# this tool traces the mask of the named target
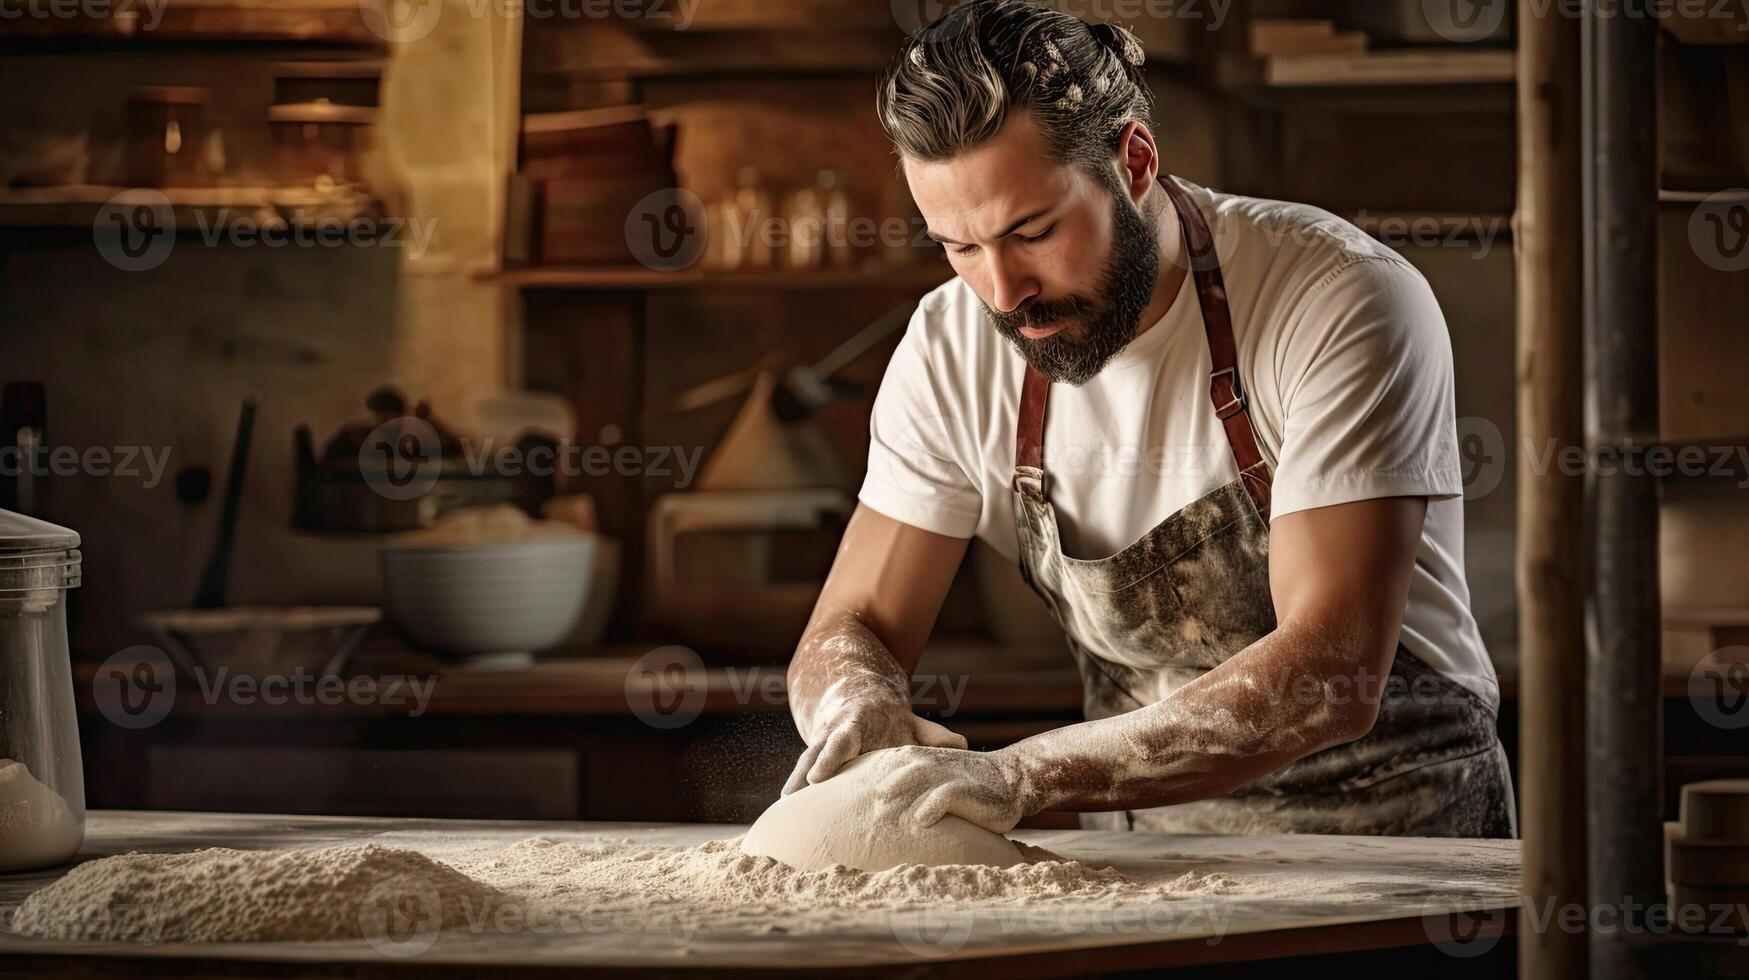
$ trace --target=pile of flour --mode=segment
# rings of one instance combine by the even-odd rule
[[[424,853],[369,844],[297,851],[248,852],[214,849],[181,855],[131,854],[90,862],[26,899],[11,923],[18,933],[54,938],[138,941],[293,941],[359,938],[372,891],[441,896],[444,928],[484,930],[507,909],[524,923],[658,922],[684,936],[701,930],[818,932],[867,913],[970,903],[995,908],[1103,900],[1146,902],[1225,892],[1232,884],[1222,875],[1189,874],[1167,884],[1143,885],[1113,870],[1059,859],[1037,848],[1024,848],[1029,863],[1008,867],[907,865],[872,873],[841,867],[803,873],[769,858],[744,855],[737,840],[712,841],[696,846],[657,846],[626,840],[541,838],[443,849],[440,862]]]
[[[0,759],[0,871],[27,869],[53,865],[65,861],[77,851],[82,835],[80,823],[65,798],[35,777],[23,763],[10,759]]]
[[[13,931],[53,939],[151,942],[300,941],[360,939],[370,927],[374,902],[432,895],[434,916],[440,901],[442,929],[462,926],[470,912],[489,908],[503,899],[494,890],[416,852],[367,843],[322,849],[286,851],[245,851],[217,848],[182,854],[134,853],[83,863],[57,882],[30,895],[13,916]]]

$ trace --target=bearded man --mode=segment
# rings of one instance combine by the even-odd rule
[[[1326,833],[1498,838],[1515,834],[1513,792],[1496,728],[1499,688],[1468,604],[1449,336],[1432,291],[1405,259],[1315,207],[1223,194],[1162,173],[1140,43],[1124,29],[1086,23],[1028,0],[972,0],[908,39],[878,88],[878,110],[932,237],[943,245],[957,277],[924,298],[890,364],[874,408],[868,475],[824,591],[787,674],[793,715],[808,745],[785,792],[830,778],[854,757],[884,747],[883,798],[927,825],[951,813],[1000,833],[1041,810],[1082,812],[1084,826],[1211,834]],[[1083,679],[1086,720],[985,753],[911,710],[908,680],[972,536],[1012,559],[1063,627]]]

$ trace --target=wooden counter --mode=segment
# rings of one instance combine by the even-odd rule
[[[1109,928],[1128,919],[1090,899],[1084,911],[1046,926],[1020,925],[970,906],[899,913],[880,911],[826,934],[793,935],[784,931],[702,931],[679,943],[673,933],[442,933],[428,949],[405,959],[383,954],[367,942],[145,945],[53,942],[0,934],[0,976],[95,975],[114,976],[502,976],[587,974],[814,973],[831,967],[926,975],[1039,976],[1241,962],[1378,949],[1422,947],[1432,965],[1462,966],[1471,976],[1512,928],[1518,876],[1518,842],[1303,836],[1261,838],[1193,837],[1076,831],[1020,831],[1016,836],[1070,858],[1110,864],[1135,879],[1167,880],[1193,870],[1270,883],[1269,892],[1241,895],[1190,895],[1140,928]],[[250,849],[309,847],[368,840],[424,852],[440,860],[446,848],[484,841],[513,842],[531,836],[632,838],[654,844],[689,844],[740,834],[742,826],[499,822],[95,811],[81,860],[133,850],[176,852],[216,845]],[[65,870],[0,877],[0,902],[9,908]],[[1337,868],[1353,876],[1353,886],[1327,887]]]

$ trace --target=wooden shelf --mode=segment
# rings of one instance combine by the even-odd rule
[[[1509,49],[1474,48],[1378,50],[1364,54],[1326,54],[1254,58],[1247,56],[1228,56],[1219,65],[1220,85],[1234,92],[1309,89],[1349,89],[1373,87],[1417,87],[1503,85],[1516,81],[1516,53]]]
[[[521,289],[544,290],[627,291],[697,288],[732,288],[782,290],[819,290],[882,289],[905,292],[929,290],[951,279],[954,274],[945,262],[935,262],[870,272],[825,270],[817,271],[776,270],[760,272],[741,272],[698,270],[666,272],[640,267],[535,267],[485,274],[482,278]]]
[[[1425,50],[1378,51],[1360,55],[1311,55],[1270,58],[1264,66],[1264,83],[1272,87],[1387,85],[1428,85],[1506,83],[1516,80],[1515,52],[1509,50],[1464,48],[1452,50]]]
[[[86,184],[39,188],[0,188],[0,229],[65,229],[89,231],[104,207],[119,196],[134,190],[140,203],[149,206],[158,200],[137,189]],[[177,231],[191,232],[241,221],[259,222],[264,213],[280,214],[279,208],[309,202],[315,192],[308,188],[260,187],[156,188],[170,203]],[[323,200],[323,207],[343,206],[363,217],[374,216],[378,210],[376,202],[363,198],[353,201],[338,197]]]
[[[22,16],[0,19],[0,49],[38,53],[60,42],[74,46],[93,45],[147,46],[158,43],[219,43],[252,42],[308,44],[385,49],[387,40],[371,28],[371,23],[386,24],[386,0],[180,0],[162,0],[156,4],[115,4],[116,13],[109,16]]]
[[[1677,206],[1689,206],[1701,204],[1716,197],[1718,203],[1749,204],[1749,188],[1741,187],[1733,187],[1714,190],[1695,190],[1661,189],[1658,193],[1659,204]],[[1745,182],[1749,182],[1749,178],[1745,178]]]

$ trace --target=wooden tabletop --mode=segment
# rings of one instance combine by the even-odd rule
[[[967,905],[900,913],[880,911],[826,934],[702,930],[680,943],[673,934],[444,934],[420,955],[399,959],[362,942],[139,945],[53,942],[0,933],[0,976],[39,976],[60,973],[138,976],[296,975],[396,976],[557,975],[562,972],[672,974],[707,972],[808,973],[827,968],[957,975],[1053,975],[1247,960],[1453,942],[1452,912],[1478,913],[1486,934],[1510,933],[1518,899],[1519,849],[1516,841],[1300,836],[1237,838],[1073,831],[1017,831],[1014,836],[1074,859],[1107,863],[1137,880],[1169,880],[1192,870],[1270,884],[1267,892],[1187,897],[1134,914],[1090,900],[1082,914],[1023,926]],[[93,811],[81,860],[134,850],[176,852],[216,846],[256,849],[312,847],[371,840],[436,857],[461,845],[538,836],[630,838],[652,844],[688,845],[741,833],[741,826],[459,821],[114,811]],[[67,869],[0,877],[0,905],[9,910]]]

